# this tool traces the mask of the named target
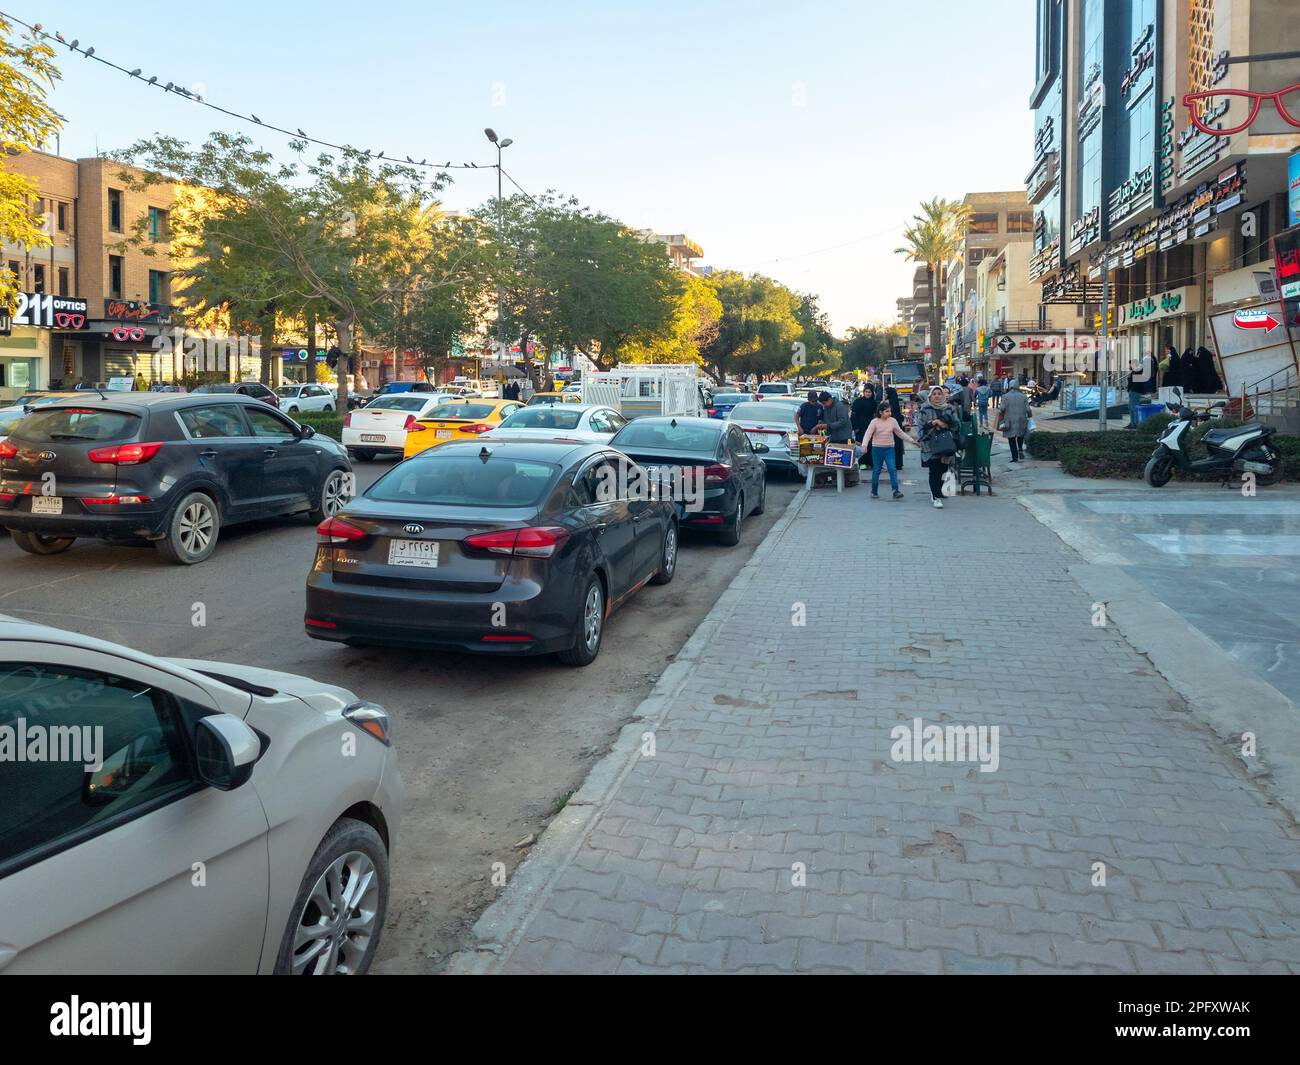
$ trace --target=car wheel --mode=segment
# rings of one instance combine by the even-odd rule
[[[651,580],[651,584],[664,585],[671,582],[675,574],[678,550],[678,528],[676,522],[670,520],[665,531],[663,543],[661,550],[661,562],[658,570]]]
[[[333,405],[327,403],[322,409],[323,412],[328,413],[333,413],[334,409]]]
[[[605,615],[605,591],[599,576],[592,574],[589,578],[581,598],[575,642],[571,648],[557,653],[557,658],[564,664],[574,666],[585,666],[594,661],[599,652],[603,635],[603,623]]]
[[[743,492],[738,495],[738,502],[734,521],[729,528],[724,528],[720,535],[720,543],[731,547],[740,543],[742,526],[745,513],[745,502]]]
[[[299,412],[299,408],[296,406],[292,406],[288,408],[287,413],[293,414]]]
[[[309,519],[315,524],[335,515],[348,501],[350,497],[347,491],[348,472],[337,468],[330,471],[322,484],[317,505],[308,512]]]
[[[175,564],[191,565],[204,561],[215,549],[220,529],[220,516],[216,502],[209,496],[200,492],[193,492],[186,495],[173,511],[164,538],[155,542],[155,547],[164,559]]]
[[[52,555],[64,552],[74,543],[76,537],[60,537],[20,530],[13,530],[11,535],[14,543],[23,551],[36,555]]]
[[[350,457],[358,461],[369,462],[374,460],[376,456],[376,452],[371,449],[356,449],[354,450],[349,450]]]
[[[360,975],[366,972],[378,947],[386,914],[389,885],[389,857],[379,834],[368,824],[345,817],[333,825],[311,859],[294,903],[276,961],[275,973],[285,975]]]
[[[766,488],[767,484],[766,479],[766,471],[764,471],[763,480],[761,485],[758,503],[753,512],[754,515],[762,515],[765,510],[765,506]]]

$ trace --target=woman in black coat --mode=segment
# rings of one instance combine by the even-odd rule
[[[1180,360],[1180,366],[1182,382],[1182,386],[1186,392],[1197,392],[1198,376],[1198,366],[1196,357],[1191,347],[1187,347]]]
[[[1165,357],[1168,363],[1163,376],[1162,383],[1163,387],[1180,387],[1183,383],[1181,371],[1181,359],[1174,345],[1167,345]]]
[[[1202,345],[1197,351],[1197,391],[1204,394],[1217,394],[1222,388],[1222,383],[1219,376],[1212,353]]]
[[[851,406],[851,422],[855,439],[860,445],[867,428],[874,417],[878,404],[874,386],[867,385],[863,394],[854,400]],[[871,464],[870,455],[870,448],[866,447],[860,461],[860,465],[869,468]]]

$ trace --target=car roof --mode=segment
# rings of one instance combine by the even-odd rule
[[[113,392],[106,390],[102,393],[95,391],[77,393],[75,398],[43,406],[39,409],[40,413],[73,407],[90,409],[100,407],[106,410],[129,411],[135,412],[137,408],[157,409],[178,408],[194,404],[210,405],[216,403],[239,405],[270,409],[268,405],[259,400],[234,392],[211,393]]]
[[[467,440],[453,440],[418,453],[405,461],[409,462],[433,459],[449,456],[479,456],[484,448],[489,449],[490,457],[513,458],[527,458],[556,463],[575,460],[582,457],[579,453],[601,453],[609,450],[608,446],[603,444],[557,440],[542,440],[504,435],[487,441]]]

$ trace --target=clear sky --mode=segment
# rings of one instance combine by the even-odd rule
[[[704,247],[703,263],[768,274],[793,287],[819,294],[836,330],[895,318],[895,298],[908,293],[911,268],[894,254],[904,221],[923,197],[1020,187],[1031,163],[1033,11],[1031,0],[815,0],[654,0],[341,3],[232,0],[180,4],[155,0],[2,0],[3,10],[94,46],[98,55],[199,91],[214,103],[339,143],[421,158],[489,163],[495,154],[481,132],[488,125],[516,142],[505,152],[506,168],[530,193],[556,188],[637,228],[687,234]],[[251,128],[63,50],[54,104],[67,117],[61,152],[75,157],[115,149],[160,131],[198,142],[213,128]],[[466,209],[495,194],[495,174],[460,170],[443,197],[448,208]],[[262,131],[263,146],[288,154],[285,138]]]

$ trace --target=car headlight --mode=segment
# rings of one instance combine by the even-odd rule
[[[391,746],[391,722],[386,710],[378,704],[359,700],[348,705],[342,712],[344,717],[359,728],[387,746]]]

